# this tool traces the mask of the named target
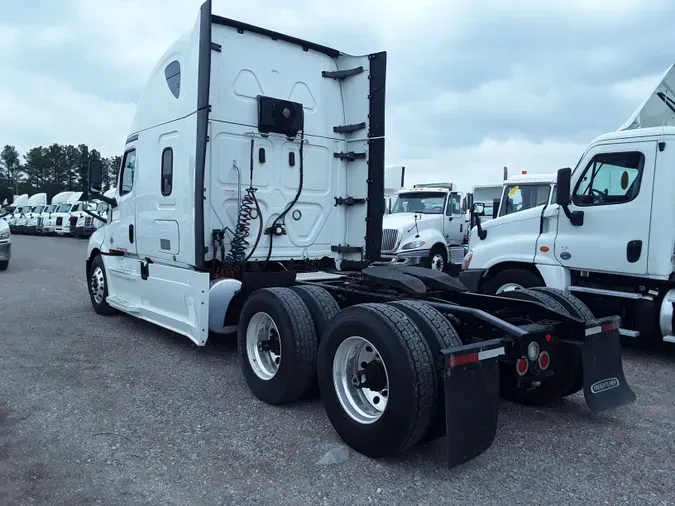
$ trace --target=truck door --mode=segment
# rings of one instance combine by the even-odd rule
[[[595,146],[587,151],[572,175],[570,212],[583,212],[583,224],[575,227],[560,210],[555,244],[555,257],[564,266],[574,269],[632,275],[646,274],[647,266],[654,170],[657,150],[657,141],[648,141]]]
[[[117,194],[118,206],[113,209],[109,249],[122,251],[128,254],[135,255],[137,251],[136,246],[137,233],[136,232],[136,221],[135,176],[137,165],[137,152],[133,146],[127,145],[120,172]]]
[[[461,244],[464,237],[465,227],[465,220],[461,207],[462,193],[450,193],[447,200],[443,232],[448,245],[457,245]]]

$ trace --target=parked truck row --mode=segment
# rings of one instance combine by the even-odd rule
[[[570,292],[540,287],[488,295],[471,291],[446,273],[381,257],[385,244],[393,252],[412,242],[408,250],[434,248],[424,223],[441,217],[439,245],[466,232],[453,187],[434,184],[398,194],[391,214],[386,215],[384,152],[387,52],[351,56],[334,49],[213,14],[211,0],[202,4],[195,27],[176,41],[155,66],[140,99],[124,149],[118,183],[113,195],[101,194],[102,165],[91,161],[89,179],[97,198],[110,206],[104,225],[91,235],[84,261],[87,286],[94,311],[101,315],[123,312],[179,333],[203,347],[211,334],[236,334],[242,374],[254,397],[271,404],[289,404],[307,396],[317,387],[328,417],[339,436],[356,450],[374,458],[393,455],[445,435],[449,466],[464,462],[487,450],[495,437],[499,396],[527,405],[546,404],[581,391],[592,412],[615,408],[636,399],[623,374],[618,329],[622,321],[615,315],[598,316]],[[401,219],[406,214],[407,223],[383,228],[385,218]],[[390,238],[382,231],[404,229],[411,235]]]
[[[105,222],[101,217],[107,214],[108,205],[101,200],[95,199],[88,201],[81,201],[83,192],[65,191],[54,195],[48,204],[47,193],[38,193],[30,197],[26,194],[16,196],[12,204],[3,207],[0,216],[5,220],[12,234],[69,236],[83,238],[87,238]],[[103,195],[113,195],[116,188],[111,188]],[[96,211],[96,215],[91,214]]]

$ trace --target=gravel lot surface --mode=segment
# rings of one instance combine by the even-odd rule
[[[265,405],[252,397],[241,377],[235,348],[223,341],[197,348],[181,337],[126,316],[100,317],[91,309],[84,279],[85,240],[15,236],[9,270],[0,274],[0,504],[190,504],[431,504],[673,504],[675,500],[675,348],[630,349],[623,352],[627,377],[638,397],[637,403],[602,416],[591,415],[580,394],[549,408],[524,408],[502,401],[497,437],[491,449],[466,465],[448,471],[444,462],[444,439],[418,448],[398,459],[375,461],[350,451],[347,461],[331,465],[318,464],[330,444],[340,444],[318,400],[282,408]]]

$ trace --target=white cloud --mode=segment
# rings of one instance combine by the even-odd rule
[[[0,139],[5,142],[16,145],[17,149],[23,153],[35,146],[55,143],[74,144],[84,143],[108,156],[116,153],[120,150],[131,121],[134,109],[134,104],[115,103],[91,94],[78,93],[69,85],[47,77],[18,71],[4,73],[0,83]]]

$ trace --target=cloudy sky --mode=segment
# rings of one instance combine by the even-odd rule
[[[467,191],[472,185],[500,181],[504,164],[513,171],[550,172],[562,166],[574,166],[588,142],[596,135],[619,128],[675,59],[674,5],[669,0],[414,0],[343,0],[338,4],[308,0],[248,0],[244,2],[214,0],[214,12],[337,48],[345,53],[362,54],[385,49],[389,54],[387,93],[387,164],[407,166],[407,182],[454,181]],[[22,152],[38,144],[85,142],[108,156],[120,153],[140,91],[157,59],[177,36],[193,26],[201,0],[0,0],[0,145],[13,144]]]

